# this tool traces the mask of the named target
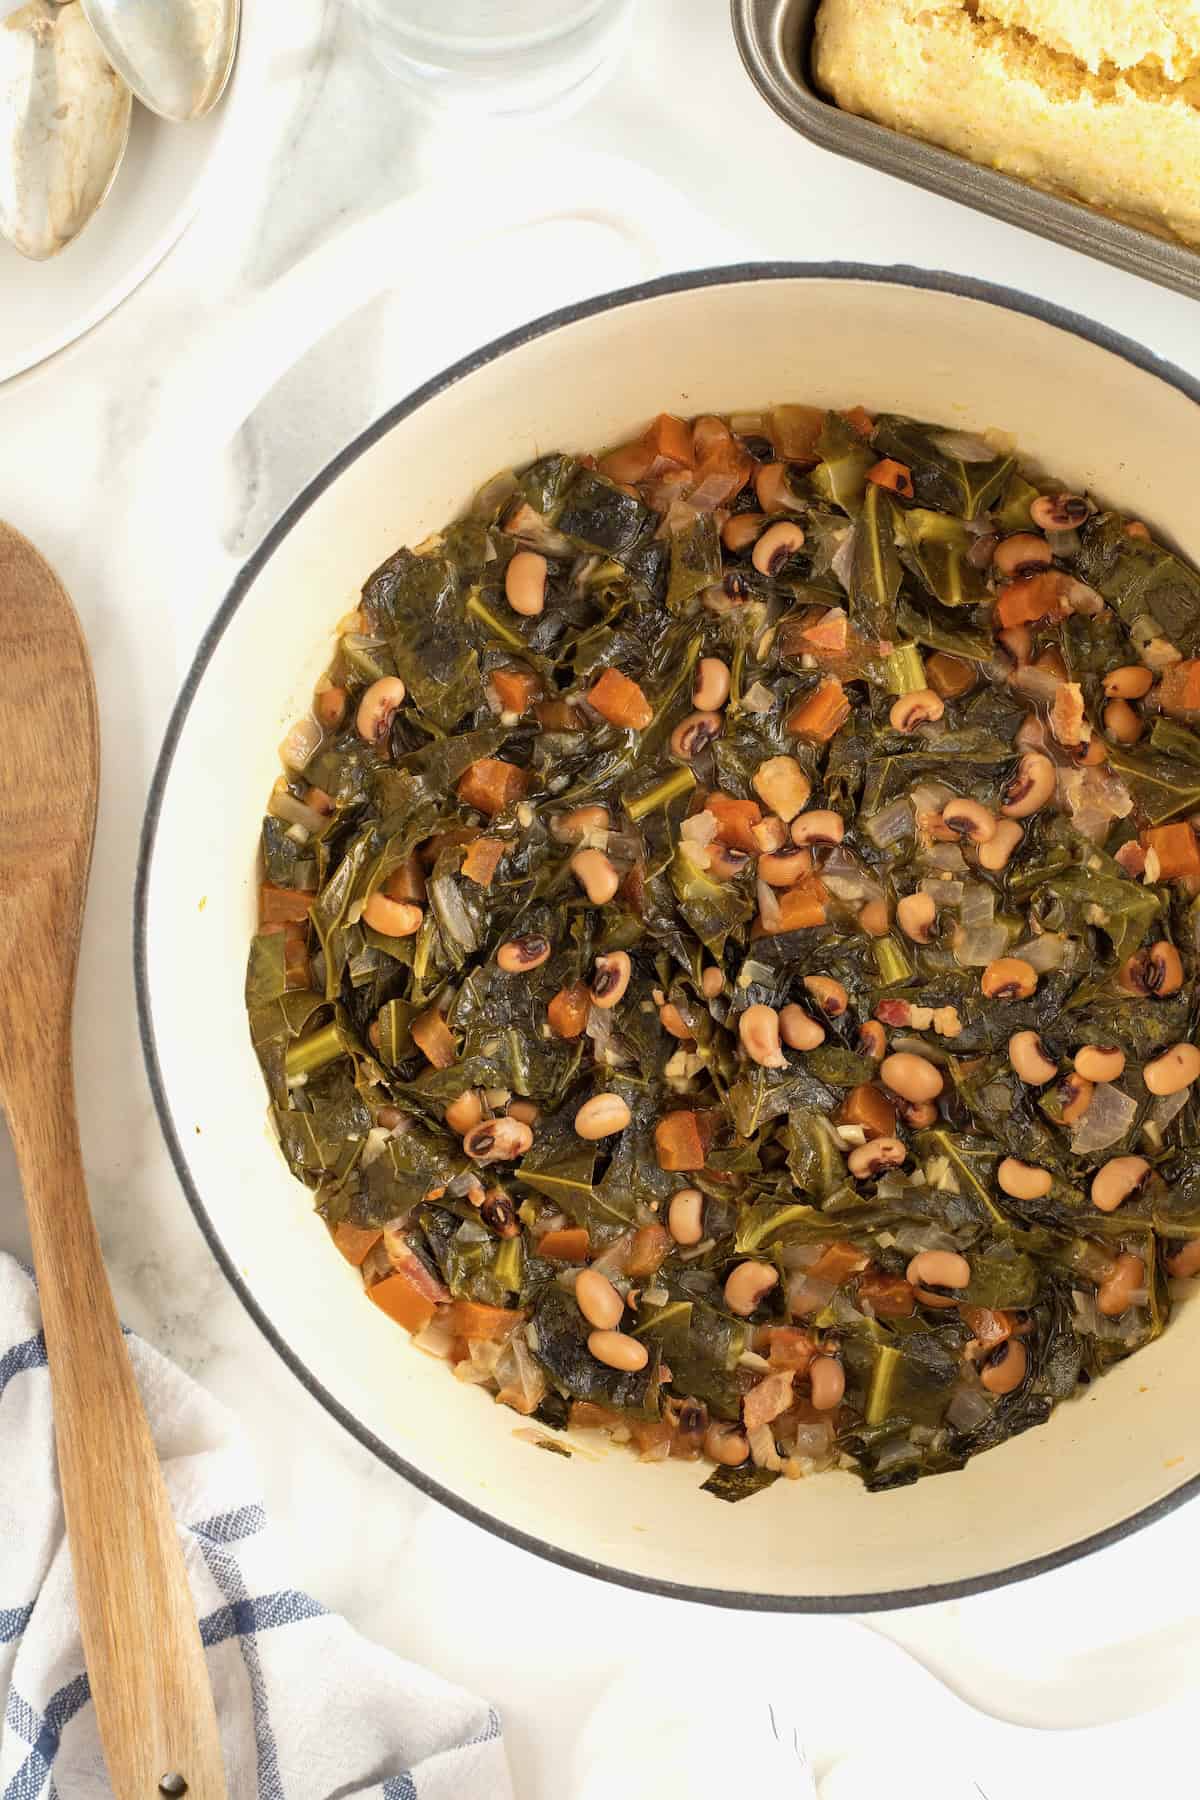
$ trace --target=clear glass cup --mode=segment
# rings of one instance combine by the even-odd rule
[[[519,114],[554,105],[600,80],[623,46],[635,0],[355,0],[376,55],[423,101],[438,106],[500,115]]]

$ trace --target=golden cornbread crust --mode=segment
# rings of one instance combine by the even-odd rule
[[[1154,6],[1115,0],[915,0],[822,0],[816,23],[816,75],[838,106],[1054,191],[1066,193],[1140,226],[1200,247],[1200,0],[1158,0]]]

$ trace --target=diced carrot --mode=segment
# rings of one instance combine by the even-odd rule
[[[883,458],[867,471],[867,480],[904,498],[912,498],[914,493],[911,470],[907,465],[890,458]]]
[[[693,1171],[702,1169],[706,1160],[707,1148],[697,1112],[681,1110],[670,1113],[656,1123],[654,1135],[657,1159],[661,1168],[667,1171]]]
[[[995,603],[992,616],[993,628],[1010,628],[1043,620],[1055,620],[1063,618],[1069,610],[1065,597],[1071,578],[1058,570],[1043,570],[1035,574],[1015,579],[1005,585]]]
[[[826,890],[822,881],[815,875],[804,876],[794,887],[778,893],[779,921],[767,934],[776,935],[796,930],[818,927],[826,923]]]
[[[839,1284],[852,1274],[860,1272],[867,1267],[870,1257],[847,1240],[839,1240],[827,1246],[818,1260],[806,1268],[806,1275],[822,1281],[832,1281]]]
[[[868,1138],[894,1136],[897,1116],[895,1106],[880,1088],[870,1082],[855,1087],[847,1093],[835,1117],[838,1124],[861,1126]]]
[[[576,982],[559,991],[550,1002],[547,1009],[548,1022],[554,1034],[563,1039],[573,1039],[579,1036],[585,1028],[590,1011],[591,999],[587,986],[581,982]]]
[[[594,710],[611,723],[619,727],[640,730],[652,723],[654,714],[640,685],[614,668],[609,668],[604,671],[587,695],[588,702]]]
[[[512,1334],[513,1330],[526,1319],[527,1314],[522,1309],[503,1309],[468,1300],[455,1300],[439,1314],[439,1323],[455,1335],[467,1340],[490,1341],[502,1341]]]
[[[876,1316],[884,1318],[907,1317],[912,1315],[916,1305],[914,1288],[903,1277],[890,1275],[880,1270],[869,1269],[858,1284],[858,1300],[870,1304]]]
[[[829,742],[850,716],[850,702],[840,681],[834,676],[825,677],[793,710],[787,719],[785,729],[791,734],[815,745]]]
[[[805,1372],[817,1353],[815,1341],[807,1332],[794,1327],[771,1327],[768,1333],[768,1359],[773,1366],[799,1372]]]
[[[1200,844],[1190,822],[1177,822],[1149,829],[1143,836],[1147,853],[1156,855],[1158,860],[1158,879],[1167,881],[1182,877],[1200,876]]]
[[[430,1008],[412,1020],[410,1027],[411,1036],[433,1067],[443,1069],[452,1066],[457,1059],[457,1050],[454,1039],[441,1013],[435,1008]]]
[[[490,680],[499,698],[504,711],[523,715],[542,692],[540,680],[532,671],[515,667],[492,670]]]
[[[600,459],[596,465],[598,472],[621,487],[641,481],[646,477],[654,459],[654,453],[643,440],[619,446]]]
[[[568,1429],[579,1430],[611,1430],[625,1423],[623,1415],[599,1404],[587,1401],[571,1401],[568,1413]]]
[[[791,1406],[793,1395],[793,1371],[789,1369],[778,1369],[772,1373],[763,1376],[745,1396],[742,1403],[744,1425],[751,1431],[760,1425],[771,1423]]]
[[[655,1273],[672,1249],[673,1241],[669,1232],[660,1224],[639,1228],[635,1233],[630,1248],[628,1262],[628,1272],[632,1277],[645,1278]]]
[[[483,757],[472,764],[459,779],[457,791],[460,802],[490,816],[494,816],[525,796],[532,782],[530,773],[500,759]]]
[[[632,1441],[641,1459],[651,1461],[664,1460],[669,1456],[673,1430],[670,1422],[662,1419],[630,1419],[629,1426]]]
[[[310,986],[311,970],[308,940],[308,927],[306,922],[289,921],[285,923],[272,923],[261,926],[260,935],[282,935],[284,939],[284,961],[285,987],[290,990],[301,990]]]
[[[317,894],[263,883],[260,890],[260,923],[265,924],[279,924],[306,921]]]
[[[331,1234],[335,1245],[345,1259],[355,1267],[360,1267],[371,1250],[381,1240],[382,1232],[377,1228],[362,1228],[343,1222],[333,1227]]]
[[[534,716],[543,731],[560,732],[574,731],[580,729],[582,723],[578,711],[564,700],[537,700],[533,707]]]
[[[832,607],[823,611],[804,625],[800,633],[809,654],[824,650],[836,655],[846,653],[849,628],[847,615],[842,607]]]
[[[707,795],[703,808],[718,820],[717,841],[729,847],[738,848],[757,855],[759,847],[752,828],[762,820],[762,810],[756,801],[737,799],[718,790]]]
[[[859,435],[865,439],[869,438],[874,430],[875,422],[871,414],[859,404],[848,409],[843,409],[840,415]]]
[[[461,868],[461,874],[484,888],[490,886],[498,866],[504,856],[506,847],[503,840],[486,837],[478,838],[468,846]]]
[[[432,869],[443,850],[452,847],[469,845],[481,835],[476,827],[462,826],[435,834],[419,849],[418,854],[423,867]]]
[[[366,1289],[369,1299],[389,1317],[413,1333],[420,1331],[433,1319],[436,1303],[414,1285],[407,1273],[395,1271]]]
[[[426,897],[426,885],[418,856],[414,852],[402,865],[389,876],[383,887],[386,898],[404,902],[423,902]]]
[[[1157,696],[1162,710],[1172,716],[1189,718],[1200,711],[1200,659],[1188,659],[1172,665],[1162,673]]]
[[[943,699],[955,699],[968,692],[976,685],[978,678],[975,666],[968,660],[949,653],[937,651],[926,662],[926,674],[931,686]]]
[[[668,413],[659,413],[643,436],[642,441],[655,457],[665,457],[680,465],[690,466],[693,461],[692,429],[686,421]]]
[[[548,1259],[579,1263],[587,1261],[590,1250],[589,1232],[586,1228],[572,1227],[553,1229],[545,1233],[537,1243],[537,1254]]]
[[[817,447],[825,422],[825,409],[801,404],[774,405],[770,411],[770,437],[779,457],[787,461],[812,462],[817,459]]]

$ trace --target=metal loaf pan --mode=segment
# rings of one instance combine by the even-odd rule
[[[1109,217],[1088,205],[1047,194],[1018,178],[979,166],[953,153],[840,110],[816,90],[811,71],[811,51],[818,0],[731,0],[733,28],[740,54],[753,82],[773,109],[799,133],[821,146],[1193,297],[1200,297],[1200,254],[1179,244]]]

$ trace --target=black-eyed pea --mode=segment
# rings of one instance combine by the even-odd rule
[[[780,460],[758,465],[754,478],[755,495],[762,512],[769,515],[787,510],[796,504],[796,496],[791,487],[788,464]]]
[[[1001,1396],[1014,1392],[1025,1379],[1029,1360],[1024,1345],[1014,1338],[1009,1338],[996,1346],[986,1355],[980,1367],[980,1378],[983,1385],[989,1392]]]
[[[985,997],[1002,1001],[1028,999],[1036,991],[1038,979],[1036,970],[1024,959],[1012,957],[998,958],[986,966],[981,977],[981,991]]]
[[[723,721],[720,713],[713,711],[694,711],[677,726],[671,734],[670,747],[674,755],[689,762],[698,758],[721,733],[723,728]]]
[[[596,1141],[623,1131],[629,1125],[631,1118],[630,1107],[620,1095],[613,1093],[603,1093],[594,1096],[583,1104],[575,1114],[574,1128],[577,1135],[587,1141]]]
[[[792,821],[791,836],[793,844],[802,847],[808,847],[839,844],[844,840],[845,824],[841,816],[832,810],[815,809],[800,814]]]
[[[590,834],[608,831],[611,827],[611,819],[607,808],[600,805],[590,805],[574,809],[568,813],[556,815],[550,822],[550,833],[559,842],[574,842]]]
[[[916,892],[905,896],[897,902],[896,919],[901,929],[910,940],[924,945],[930,942],[936,921],[936,906],[932,896],[923,892]]]
[[[479,1123],[483,1115],[483,1106],[479,1091],[475,1089],[467,1089],[446,1106],[444,1116],[446,1124],[461,1136]]]
[[[1118,1256],[1115,1271],[1108,1279],[1100,1284],[1097,1290],[1097,1309],[1104,1317],[1118,1317],[1146,1290],[1146,1272],[1143,1260],[1132,1253],[1125,1252]]]
[[[805,535],[803,529],[793,521],[785,520],[769,526],[756,541],[751,556],[752,565],[760,573],[769,577],[777,576],[789,560],[805,545]]]
[[[646,1367],[650,1356],[647,1347],[638,1339],[613,1329],[597,1329],[589,1334],[587,1341],[589,1351],[596,1360],[610,1367],[623,1372],[635,1373]]]
[[[894,701],[889,712],[889,721],[894,730],[904,733],[914,732],[922,725],[940,720],[945,712],[945,701],[933,689],[917,689],[902,695]]]
[[[768,816],[751,827],[751,833],[759,851],[768,854],[779,854],[789,842],[788,828],[782,819],[774,816]]]
[[[750,1260],[739,1264],[726,1279],[723,1290],[725,1302],[730,1311],[742,1317],[750,1316],[779,1282],[779,1272],[773,1264]]]
[[[731,1467],[739,1466],[747,1461],[750,1455],[748,1439],[739,1426],[731,1422],[715,1421],[707,1428],[703,1444],[704,1453],[713,1461],[722,1466]]]
[[[790,824],[808,803],[812,790],[812,783],[795,757],[780,755],[762,761],[752,779],[752,786],[770,812]]]
[[[1145,1158],[1133,1154],[1110,1159],[1097,1171],[1092,1180],[1090,1194],[1093,1205],[1104,1213],[1114,1213],[1125,1201],[1139,1194],[1151,1174],[1151,1166]]]
[[[668,1229],[674,1241],[682,1246],[691,1247],[701,1242],[703,1238],[703,1214],[704,1198],[701,1191],[693,1187],[676,1191],[669,1204],[667,1219]]]
[[[1053,560],[1053,555],[1045,539],[1032,533],[1019,532],[1002,539],[993,551],[992,564],[998,572],[1007,577],[1032,572],[1038,568],[1049,566]]]
[[[791,1048],[801,1051],[809,1051],[817,1048],[826,1040],[826,1033],[823,1027],[806,1012],[804,1008],[793,1002],[784,1006],[779,1013],[779,1027],[783,1041]]]
[[[906,1161],[907,1151],[902,1141],[894,1137],[879,1137],[859,1146],[850,1152],[847,1161],[849,1172],[857,1179],[875,1179],[889,1169],[901,1166]]]
[[[344,722],[348,704],[348,695],[346,689],[332,683],[317,690],[314,696],[313,712],[318,722],[325,730],[337,731]]]
[[[548,939],[541,934],[529,933],[501,944],[496,953],[496,965],[506,973],[526,973],[543,965],[550,957],[552,948]]]
[[[678,1007],[673,1002],[665,1002],[659,1006],[658,1015],[660,1023],[670,1035],[683,1042],[693,1042],[695,1034],[689,1022]]]
[[[546,557],[531,550],[519,550],[511,558],[505,573],[505,595],[511,609],[519,615],[529,617],[539,616],[544,611],[548,573],[548,566]]]
[[[1046,1053],[1039,1034],[1031,1029],[1014,1033],[1009,1039],[1008,1048],[1009,1061],[1014,1071],[1023,1082],[1033,1086],[1044,1086],[1058,1074],[1058,1066]]]
[[[570,859],[570,868],[593,905],[605,905],[614,898],[620,885],[620,876],[611,859],[600,849],[592,847],[577,851]]]
[[[843,1016],[848,1009],[849,997],[846,989],[842,983],[832,978],[823,976],[804,976],[803,986],[814,1003],[827,1018],[834,1019]]]
[[[865,902],[858,913],[858,923],[862,930],[872,937],[880,937],[888,935],[890,931],[890,917],[887,902],[883,897],[876,897]]]
[[[692,695],[692,705],[699,713],[715,712],[725,705],[729,695],[731,682],[729,667],[721,658],[705,657],[698,662]]]
[[[574,1291],[576,1302],[586,1321],[598,1330],[614,1330],[620,1323],[624,1313],[624,1298],[602,1272],[591,1268],[584,1268],[576,1278]]]
[[[857,1046],[860,1053],[877,1062],[881,1061],[886,1054],[888,1039],[886,1029],[880,1021],[872,1019],[864,1022],[859,1026]]]
[[[1189,1087],[1200,1077],[1200,1049],[1188,1042],[1180,1042],[1171,1046],[1160,1055],[1143,1065],[1142,1078],[1148,1091],[1157,1096],[1166,1096],[1180,1092]]]
[[[1094,1094],[1094,1084],[1073,1071],[1060,1081],[1055,1091],[1059,1120],[1063,1125],[1073,1125],[1083,1118],[1091,1105]]]
[[[1048,804],[1055,794],[1057,782],[1055,767],[1047,755],[1032,750],[1021,757],[1017,769],[1002,792],[1000,810],[1006,818],[1023,819],[1031,816]]]
[[[970,1284],[970,1266],[966,1258],[957,1253],[942,1251],[923,1251],[913,1257],[907,1266],[906,1279],[915,1290],[921,1303],[928,1306],[947,1308],[960,1304],[959,1294]]]
[[[809,1374],[812,1406],[818,1411],[831,1411],[840,1405],[844,1396],[846,1383],[844,1368],[839,1358],[831,1355],[818,1355],[810,1365]]]
[[[509,1102],[506,1115],[532,1126],[537,1123],[541,1116],[541,1110],[533,1100],[522,1097],[517,1097]]]
[[[1125,1052],[1117,1045],[1085,1045],[1076,1053],[1072,1061],[1075,1071],[1093,1084],[1111,1082],[1120,1078],[1126,1066]]]
[[[1086,522],[1090,515],[1091,509],[1086,499],[1071,493],[1064,492],[1037,497],[1030,505],[1030,515],[1032,520],[1041,530],[1063,532],[1077,529]]]
[[[926,1130],[935,1123],[938,1117],[938,1109],[935,1101],[913,1101],[896,1096],[897,1115],[912,1130]]]
[[[996,1173],[997,1182],[1003,1192],[1011,1197],[1024,1200],[1041,1198],[1050,1192],[1053,1182],[1051,1172],[1008,1155],[1000,1161]]]
[[[525,1154],[533,1142],[533,1129],[523,1122],[506,1116],[482,1121],[467,1132],[463,1139],[463,1149],[472,1160],[481,1164],[515,1159]]]
[[[705,968],[701,976],[700,985],[703,996],[709,999],[715,998],[722,993],[725,983],[723,971],[714,964]]]
[[[717,880],[730,880],[744,872],[751,862],[751,855],[747,851],[713,841],[707,848],[708,861],[707,866],[707,873]]]
[[[917,1102],[934,1101],[943,1091],[944,1079],[936,1065],[927,1059],[912,1052],[898,1052],[885,1057],[880,1066],[880,1075],[885,1085],[902,1099]]]
[[[394,716],[406,697],[405,683],[398,677],[383,677],[371,684],[361,696],[356,715],[356,728],[359,736],[369,743],[380,747],[386,742]]]
[[[632,973],[632,962],[627,952],[614,952],[596,957],[589,991],[594,1004],[603,1009],[610,1009],[618,1003],[628,988]]]
[[[1117,698],[1106,701],[1103,709],[1102,720],[1105,733],[1115,743],[1126,746],[1136,743],[1142,735],[1144,724],[1142,717],[1126,699]]]
[[[965,797],[952,799],[945,805],[940,816],[941,824],[960,838],[979,846],[988,844],[996,834],[997,822],[991,810],[978,801]]]
[[[1005,868],[1024,837],[1023,827],[1015,820],[1003,819],[996,822],[992,837],[977,848],[977,860],[980,867],[990,872],[1000,872]]]
[[[1104,677],[1102,685],[1105,696],[1112,699],[1135,700],[1144,698],[1154,684],[1154,671],[1141,665],[1127,665],[1112,671]]]
[[[788,1062],[780,1047],[780,1017],[774,1008],[764,1004],[756,1004],[747,1008],[740,1014],[738,1023],[739,1039],[748,1056],[759,1066],[775,1069],[786,1067]]]
[[[1123,962],[1118,973],[1118,983],[1125,991],[1156,998],[1166,998],[1179,990],[1183,982],[1183,965],[1178,951],[1168,940],[1159,940],[1149,947],[1136,952]]]
[[[404,937],[413,935],[420,930],[424,916],[423,909],[415,904],[391,900],[382,891],[378,890],[368,898],[361,915],[364,923],[382,935],[393,937]]]
[[[1166,1266],[1168,1274],[1174,1279],[1188,1279],[1200,1274],[1200,1238],[1194,1238],[1182,1246],[1179,1250],[1167,1257]]]
[[[721,539],[725,548],[735,555],[741,555],[756,542],[767,523],[767,515],[761,512],[747,512],[733,515],[727,519],[721,529]]]
[[[768,853],[760,856],[756,869],[757,877],[773,888],[786,889],[792,887],[805,875],[811,872],[812,861],[811,852],[803,849],[782,853]]]

